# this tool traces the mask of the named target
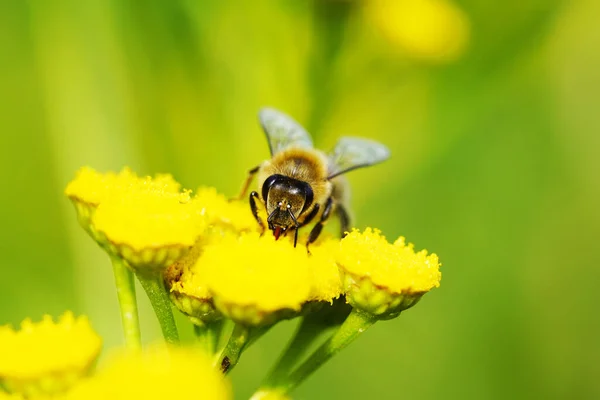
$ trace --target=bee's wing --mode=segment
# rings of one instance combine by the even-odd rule
[[[333,151],[328,154],[328,179],[331,179],[341,174],[355,169],[372,165],[379,163],[389,158],[390,152],[386,146],[378,142],[366,139],[353,137],[343,137],[340,138]]]
[[[269,143],[271,155],[274,155],[287,148],[292,147],[312,148],[313,144],[310,136],[302,126],[289,116],[282,112],[272,108],[262,108],[259,113],[259,119],[263,129],[265,132]]]

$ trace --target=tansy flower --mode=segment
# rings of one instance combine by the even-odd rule
[[[415,304],[421,296],[432,288],[439,286],[440,276],[438,257],[434,254],[428,255],[426,251],[414,252],[412,245],[406,245],[403,237],[391,245],[378,231],[369,228],[362,233],[354,230],[341,240],[336,258],[342,274],[346,299],[353,308],[333,335],[291,372],[289,360],[296,362],[298,350],[313,339],[301,326],[288,349],[264,384],[252,399],[261,399],[264,393],[287,393],[302,382],[323,364],[357,338],[378,320],[394,318],[402,311]],[[281,375],[282,368],[286,373]]]
[[[309,268],[311,285],[311,291],[308,300],[331,303],[342,294],[342,282],[340,276],[339,270],[335,261],[335,257],[340,245],[340,241],[330,236],[324,235],[310,247],[311,255],[307,257],[306,263]],[[300,243],[306,243],[305,239]],[[299,255],[304,256],[305,252]]]
[[[118,199],[114,198],[99,205],[92,219],[93,226],[100,234],[105,236],[107,241],[111,246],[112,251],[124,258],[133,268],[154,268],[162,270],[182,256],[193,245],[205,228],[205,221],[197,211],[197,204],[191,200],[189,192],[178,193],[156,190],[148,191],[143,188],[132,187],[127,193],[123,193],[122,197]]]
[[[205,274],[205,281],[218,309],[234,321],[247,325],[259,325],[272,323],[286,314],[299,311],[303,303],[308,300],[311,293],[311,273],[306,264],[306,248],[295,248],[284,241],[276,242],[272,235],[259,236],[259,234],[251,233],[237,237],[230,235],[224,236],[221,240],[206,247],[198,262]]]
[[[92,329],[86,317],[75,318],[71,312],[66,312],[55,323],[50,316],[44,316],[41,322],[35,323],[28,319],[21,323],[21,329],[17,331],[8,326],[0,327],[0,381],[11,392],[21,393],[29,397],[61,392],[70,387],[79,379],[90,371],[101,349],[101,339]]]
[[[283,240],[276,241],[272,235],[268,234],[261,236],[255,232],[239,236],[227,235],[206,246],[195,267],[199,269],[196,276],[202,276],[203,282],[213,295],[216,306],[230,318],[237,322],[249,325],[258,325],[271,323],[282,317],[296,314],[304,304],[310,301],[322,301],[331,302],[341,294],[341,284],[338,270],[334,260],[332,248],[337,246],[338,241],[322,241],[311,247],[312,256],[307,254],[305,246],[293,247],[290,242]]]
[[[170,266],[165,272],[164,278],[166,285],[169,290],[171,299],[174,305],[196,325],[201,325],[221,318],[222,314],[215,309],[211,294],[208,289],[202,263],[197,262],[201,253],[210,242],[218,239],[221,231],[209,228],[202,237],[185,256]]]
[[[231,398],[231,390],[229,382],[212,366],[212,360],[206,355],[194,348],[172,347],[159,346],[150,348],[142,352],[134,352],[124,353],[109,361],[108,365],[93,376],[75,387],[65,396],[65,400],[97,400],[168,399],[184,399],[225,400]]]
[[[411,56],[418,59],[435,62],[446,62],[455,60],[465,51],[469,36],[469,25],[467,17],[462,10],[449,0],[368,0],[365,5],[365,11],[367,18],[378,30],[385,37],[399,49]]]
[[[75,179],[68,184],[65,190],[65,194],[75,205],[79,221],[83,228],[96,239],[95,232],[91,223],[91,219],[98,205],[112,198],[120,198],[123,194],[128,192],[133,189],[144,189],[148,191],[157,190],[172,193],[179,193],[180,189],[180,185],[169,175],[157,175],[154,179],[149,177],[144,178],[140,178],[127,167],[117,174],[112,172],[104,173],[106,174],[99,173],[89,167],[83,167],[77,173]]]
[[[439,270],[439,261],[437,255],[433,254],[428,255],[426,250],[415,252],[412,244],[406,244],[402,236],[391,245],[379,231],[368,228],[362,233],[356,230],[353,231],[341,241],[337,259],[338,264],[343,273],[344,285],[347,300],[354,307],[368,312],[381,318],[390,318],[396,316],[403,310],[415,304],[424,293],[439,285],[441,274]]]

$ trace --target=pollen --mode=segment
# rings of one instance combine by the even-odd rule
[[[107,362],[106,368],[100,370],[96,375],[77,386],[65,396],[66,400],[86,399],[93,400],[121,400],[142,399],[155,400],[173,398],[182,399],[225,400],[233,398],[229,381],[217,370],[212,365],[212,361],[210,357],[196,349],[179,347],[153,346],[141,353],[120,353]]]
[[[102,343],[100,338],[92,329],[87,318],[82,316],[77,318],[70,312],[66,312],[55,323],[50,316],[44,316],[42,321],[35,323],[28,319],[22,322],[20,330],[15,330],[8,326],[0,327],[0,379],[9,391],[23,394],[27,396],[48,395],[64,391],[89,372],[100,352]]]
[[[276,242],[272,235],[260,236],[256,233],[247,233],[238,237],[226,236],[219,242],[206,247],[198,262],[203,266],[207,284],[214,297],[215,303],[222,312],[237,322],[252,324],[259,324],[265,322],[261,316],[283,310],[299,311],[303,303],[308,300],[311,294],[311,271],[307,264],[306,249],[295,248],[284,241]]]
[[[357,277],[369,279],[375,286],[384,288],[389,292],[399,294],[408,294],[423,293],[439,286],[441,275],[439,269],[440,265],[437,254],[428,254],[426,250],[415,252],[413,244],[407,244],[402,236],[391,245],[378,230],[368,228],[362,233],[355,230],[342,240],[337,258],[338,265],[346,272]]]

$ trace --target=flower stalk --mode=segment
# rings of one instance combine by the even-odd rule
[[[226,374],[230,372],[237,364],[242,353],[247,348],[271,328],[272,325],[267,325],[258,327],[254,327],[238,323],[236,323],[229,339],[225,347],[222,351],[217,359],[218,365],[223,373]]]
[[[167,343],[175,344],[179,343],[179,336],[177,327],[172,310],[171,301],[165,288],[161,274],[150,273],[146,273],[138,271],[136,275],[148,297],[159,322],[162,332],[164,338]]]
[[[215,354],[219,341],[223,327],[224,323],[224,319],[220,319],[215,321],[211,321],[203,324],[193,324],[194,333],[196,337],[199,347],[204,350],[208,354]]]
[[[337,331],[306,360],[286,378],[282,379],[275,383],[270,387],[268,386],[258,389],[264,391],[276,391],[286,393],[298,386],[321,366],[358,337],[361,334],[377,321],[377,317],[358,309],[353,309],[347,318]]]
[[[263,383],[263,387],[272,387],[276,385],[286,378],[290,371],[306,353],[310,346],[320,337],[324,330],[322,324],[314,321],[306,315],[301,320],[294,335],[288,343],[286,347],[266,378]]]
[[[131,270],[120,257],[111,256],[112,263],[120,309],[121,319],[126,347],[130,349],[137,350],[141,349],[141,339],[138,310],[136,298],[135,284],[133,274]]]

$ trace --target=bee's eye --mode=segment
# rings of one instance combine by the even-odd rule
[[[303,207],[301,211],[301,213],[307,210],[312,205],[314,196],[312,188],[309,183],[305,182],[304,183],[303,191],[304,193],[305,199]]]
[[[269,189],[278,181],[282,179],[280,178],[286,178],[283,176],[278,174],[274,174],[267,178],[264,183],[262,187],[262,196],[264,201],[268,201],[267,200]]]

